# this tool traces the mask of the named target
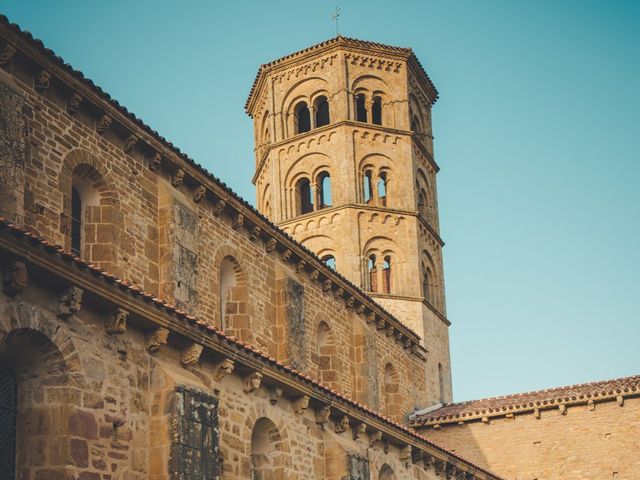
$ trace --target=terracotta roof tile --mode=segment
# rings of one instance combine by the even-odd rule
[[[451,404],[418,417],[412,421],[412,425],[417,426],[456,422],[462,420],[479,418],[483,416],[498,416],[508,412],[525,412],[540,408],[554,407],[566,403],[586,403],[590,400],[602,400],[616,397],[617,395],[633,393],[640,394],[640,375],[631,376],[588,383],[564,386],[535,391],[469,401]]]

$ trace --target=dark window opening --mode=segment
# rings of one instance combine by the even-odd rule
[[[311,123],[310,112],[306,102],[299,102],[295,107],[294,111],[295,119],[295,132],[296,134],[307,132],[311,130]]]
[[[303,178],[296,183],[296,196],[297,214],[299,215],[311,212],[313,211],[313,201],[311,187],[309,179]]]
[[[356,120],[362,122],[367,122],[367,118],[366,99],[364,94],[357,94],[356,97]]]
[[[321,260],[330,268],[334,270],[336,270],[336,260],[334,256],[332,255],[324,255]]]
[[[331,180],[329,172],[323,172],[318,175],[317,183],[318,193],[318,208],[320,209],[332,206]]]
[[[15,469],[16,461],[16,435],[17,413],[17,383],[12,373],[5,367],[0,364],[0,478],[5,479],[12,480],[16,478],[16,473]]]
[[[430,286],[430,281],[429,272],[425,270],[424,272],[423,279],[423,295],[426,301],[431,301]]]
[[[371,171],[366,171],[364,175],[363,184],[363,197],[365,203],[369,203],[372,198],[372,175]]]
[[[330,123],[329,108],[329,104],[327,99],[325,96],[321,96],[316,100],[315,105],[315,128],[327,125]]]
[[[380,96],[376,96],[373,100],[372,109],[372,123],[378,125],[382,125],[382,100]]]
[[[376,262],[376,258],[373,254],[367,259],[367,264],[369,287],[370,291],[374,292],[378,292],[378,284]]]
[[[381,206],[387,206],[387,193],[388,188],[387,179],[387,174],[383,171],[380,175],[378,182],[378,197]]]
[[[384,259],[383,272],[383,293],[391,293],[391,257],[387,255]]]
[[[78,190],[74,187],[72,187],[71,216],[71,247],[72,253],[79,256],[81,255],[82,227],[82,201]]]

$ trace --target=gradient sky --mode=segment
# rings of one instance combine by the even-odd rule
[[[341,1],[341,33],[347,36],[413,48],[441,93],[433,114],[442,235],[445,241],[445,270],[455,401],[640,373],[638,358],[640,335],[640,32],[640,2],[572,0],[554,1],[350,1]],[[336,35],[331,16],[336,1],[218,1],[0,1],[0,11],[32,33],[158,131],[252,202],[253,133],[243,107],[258,65]]]

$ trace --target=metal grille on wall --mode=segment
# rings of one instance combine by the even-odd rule
[[[218,400],[208,395],[181,387],[177,387],[177,406],[174,438],[171,454],[171,479],[176,480],[218,480],[220,473],[219,437],[218,416]]]
[[[15,379],[11,372],[5,367],[0,364],[0,479],[5,480],[11,480],[15,479],[15,458],[16,436],[17,402],[17,384]]]

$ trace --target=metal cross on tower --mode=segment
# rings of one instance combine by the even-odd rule
[[[339,7],[336,7],[334,12],[332,15],[332,20],[335,21],[336,25],[336,36],[339,36],[339,17],[341,12],[340,11]]]

